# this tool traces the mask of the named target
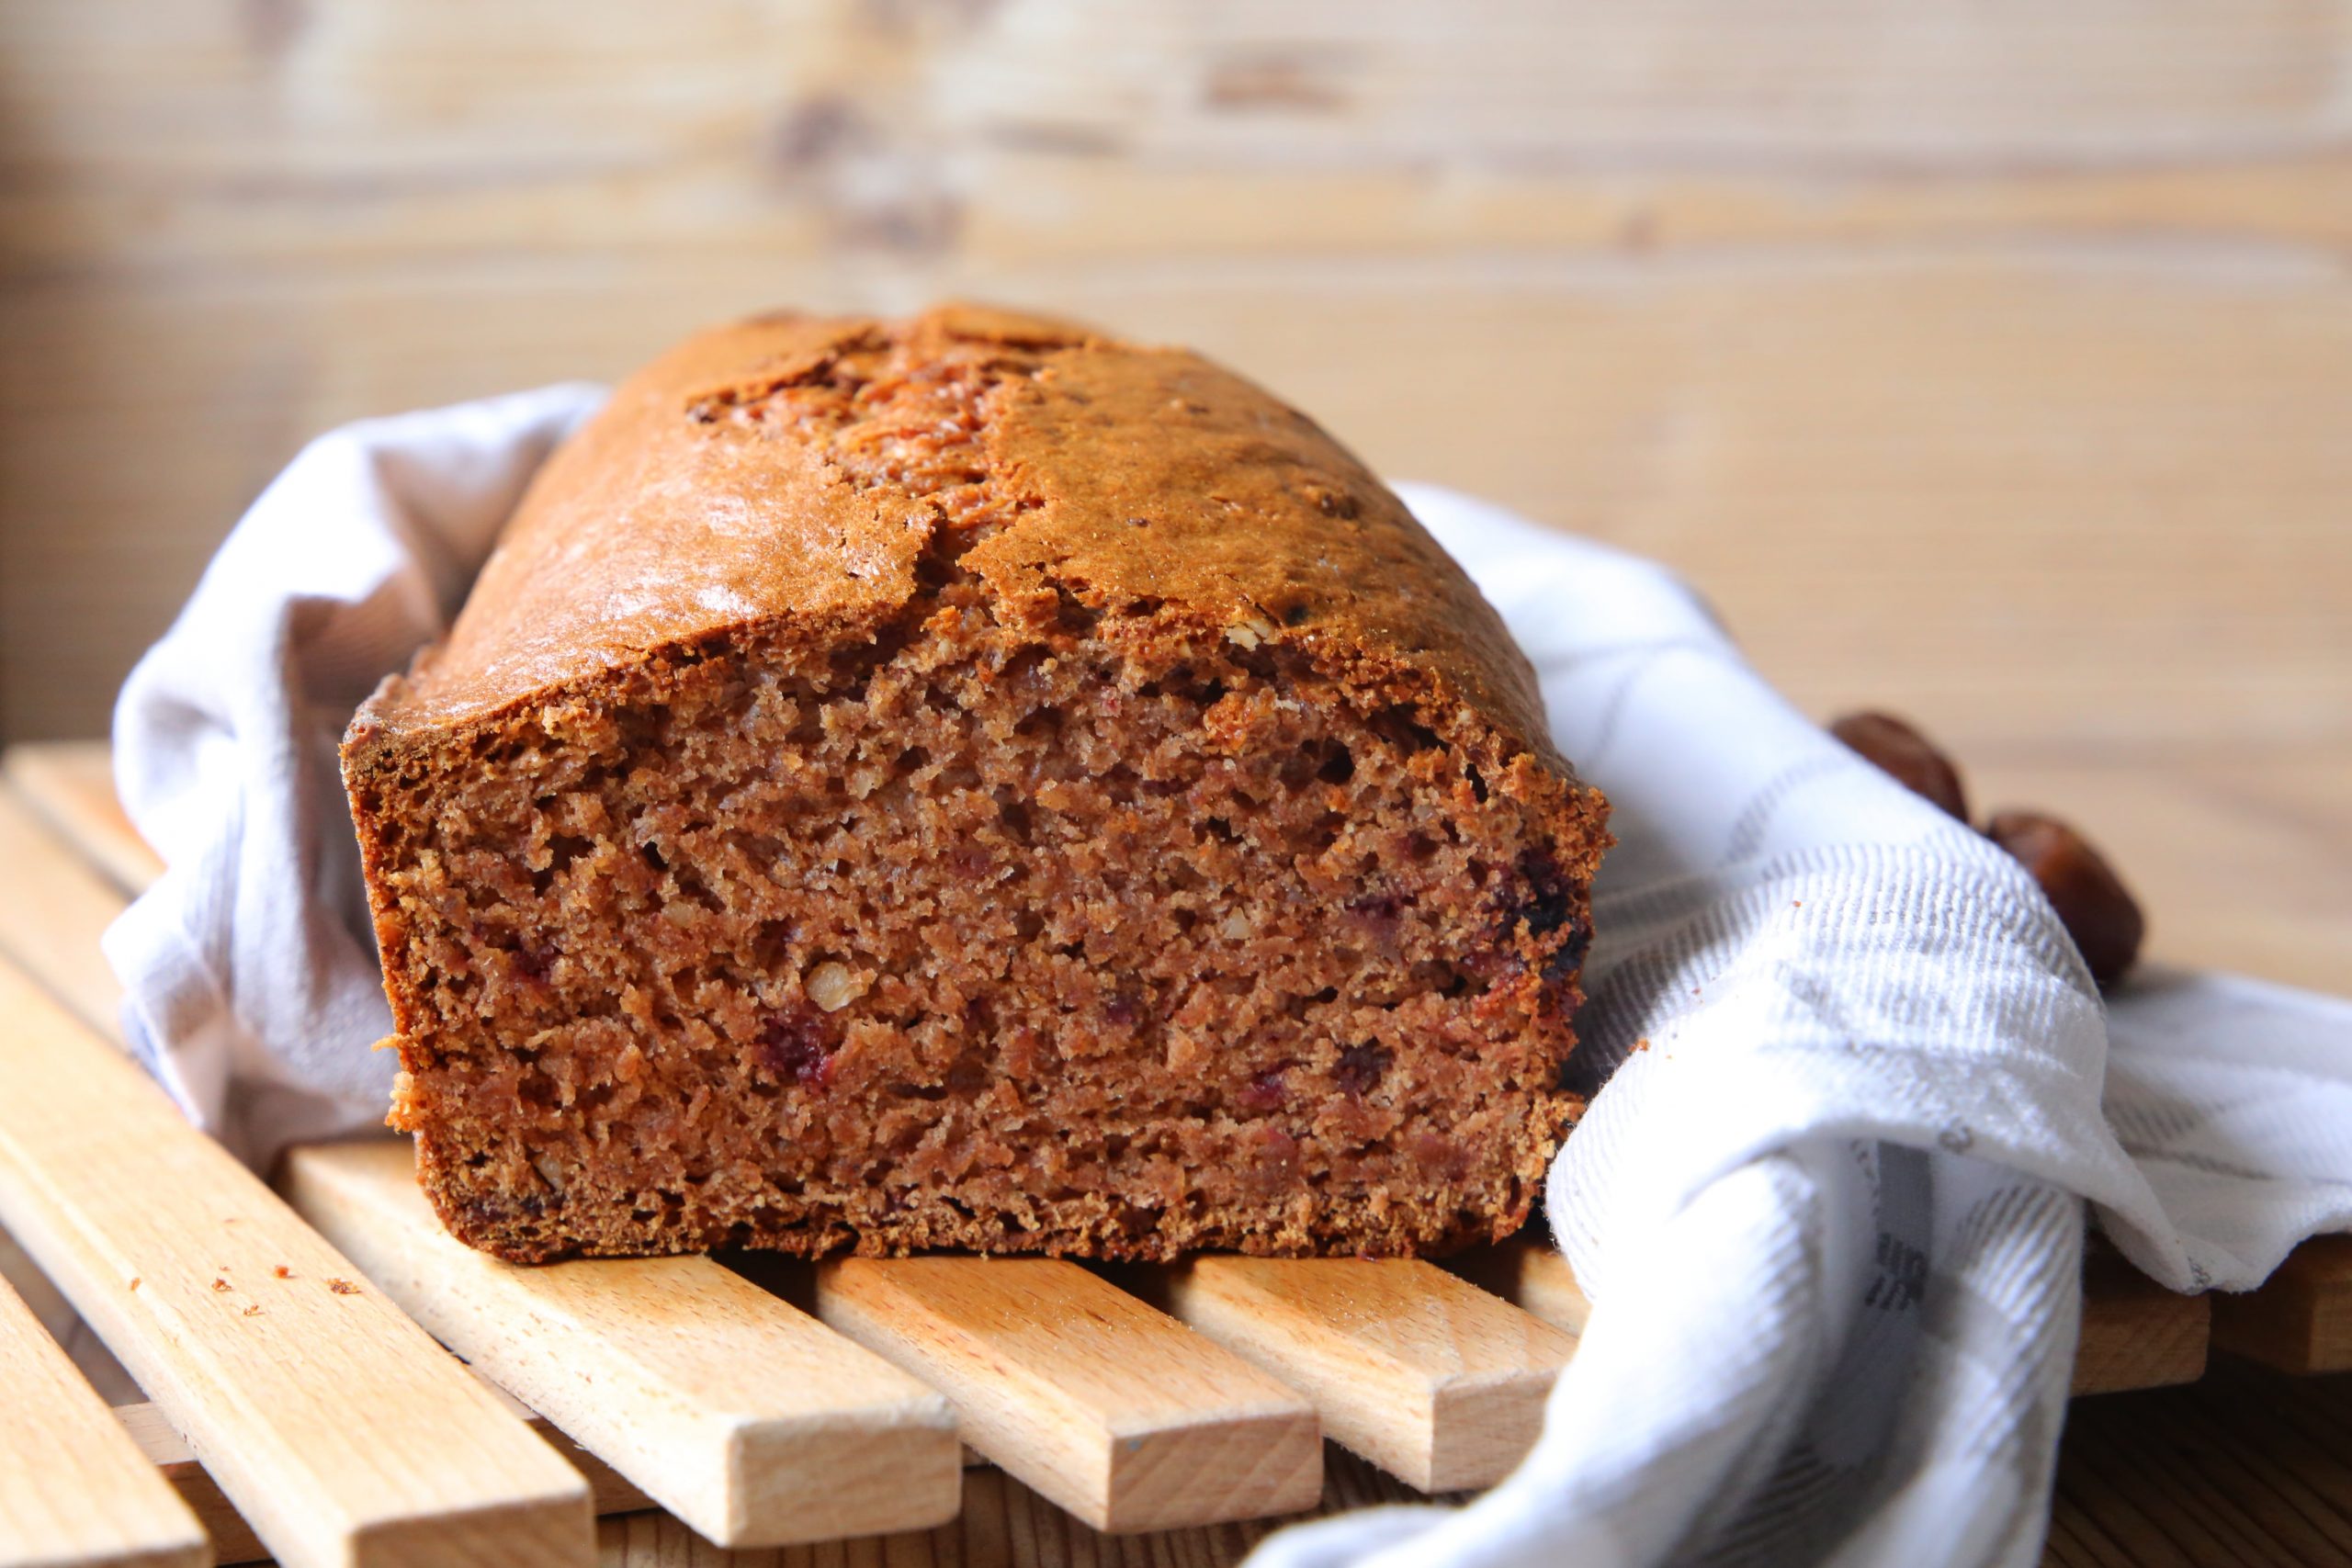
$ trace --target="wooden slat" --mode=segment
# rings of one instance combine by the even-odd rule
[[[2173,1292],[2147,1278],[2094,1236],[2085,1263],[2083,1314],[2071,1388],[2075,1395],[2111,1393],[2190,1383],[2203,1376],[2213,1321],[2211,1297]]]
[[[1446,1268],[1570,1335],[1580,1336],[1592,1308],[1562,1254],[1546,1238],[1535,1234],[1524,1234],[1499,1244],[1474,1248],[1444,1260]]]
[[[106,741],[70,741],[30,744],[10,748],[0,761],[0,773],[54,832],[75,847],[123,892],[136,895],[160,875],[164,863],[133,826],[117,797],[111,769],[111,747]]]
[[[2084,1313],[2071,1388],[2077,1396],[2176,1385],[2195,1381],[2204,1370],[2210,1323],[2218,1322],[2211,1297],[2180,1295],[2151,1281],[2119,1257],[2095,1244],[2084,1271]],[[1571,1333],[1580,1333],[1591,1309],[1565,1258],[1546,1241],[1523,1236],[1450,1260],[1464,1277]]]
[[[199,1568],[210,1560],[202,1527],[119,1427],[109,1411],[11,1288],[0,1281],[0,1568]]]
[[[296,1149],[288,1155],[280,1186],[294,1207],[438,1339],[608,1462],[710,1540],[725,1546],[770,1546],[932,1526],[956,1514],[962,1468],[955,1416],[946,1399],[763,1290],[701,1256],[514,1268],[449,1235],[417,1188],[409,1144],[387,1141]]]
[[[0,1228],[0,1282],[13,1289],[39,1323],[64,1351],[78,1374],[108,1406],[144,1400],[134,1381],[73,1310],[72,1305],[6,1233]]]
[[[817,1277],[817,1311],[825,1322],[945,1393],[957,1408],[966,1438],[984,1454],[1096,1529],[1121,1533],[1258,1517],[1309,1507],[1320,1490],[1321,1444],[1314,1409],[1288,1388],[1080,1268],[1057,1260],[947,1258],[851,1259],[820,1266]]]
[[[185,1434],[276,1557],[289,1564],[576,1563],[593,1550],[587,1485],[220,1145],[192,1127],[139,1069],[7,965],[0,972],[0,1219]]]
[[[1422,1491],[1452,1491],[1490,1485],[1514,1468],[1540,1434],[1545,1398],[1577,1347],[1575,1337],[1426,1262],[1203,1257],[1168,1269],[1149,1287],[1180,1320],[1312,1397],[1329,1435]]]
[[[2152,1386],[2192,1377],[2201,1361],[2200,1323],[2206,1303],[2170,1296],[2128,1274],[2114,1280],[2094,1268],[2086,1280],[2086,1315],[2075,1384],[2079,1393]],[[1562,1259],[1548,1247],[1521,1243],[1476,1252],[1452,1263],[1464,1276],[1573,1333],[1580,1329],[1589,1306]],[[2352,1311],[2334,1305],[2328,1291],[2295,1286],[2301,1273],[2290,1267],[2276,1283],[2281,1296],[2220,1303],[2224,1314],[2259,1301],[2271,1312],[2288,1289],[2306,1289],[2312,1344],[2324,1343],[2335,1325],[2352,1319]],[[61,790],[107,791],[105,770],[90,764],[87,752],[81,765],[33,771],[35,780],[55,779]],[[2288,1364],[2318,1367],[2328,1363],[2293,1348],[2304,1330],[2298,1326],[2282,1337],[2273,1327],[2256,1337],[2256,1352],[2285,1357]],[[103,827],[108,795],[92,807],[47,813],[54,822],[84,843]],[[102,912],[103,900],[85,900]]]
[[[933,1463],[926,1424],[899,1408],[882,1427],[853,1442],[854,1421],[838,1408],[794,1424],[754,1420],[730,1427],[726,1414],[704,1410],[718,1429],[704,1431],[699,1453],[689,1455],[683,1432],[648,1431],[641,1411],[562,1399],[560,1381],[554,1385],[569,1421],[650,1480],[658,1472],[673,1482],[664,1501],[714,1539],[746,1543],[807,1540],[907,1527],[953,1513],[957,1470]],[[108,836],[129,830],[113,801],[110,773],[87,748],[19,747],[7,754],[11,789],[0,789],[0,850],[10,851],[46,896],[41,899],[0,897],[0,949],[62,977],[55,988],[89,1023],[112,1032],[119,988],[103,963],[64,964],[72,954],[95,955],[97,934],[121,906],[123,896],[83,858],[106,853]],[[674,1300],[607,1292],[599,1328],[607,1348],[645,1347],[669,1318]],[[792,1310],[703,1259],[678,1259],[690,1278],[775,1328],[773,1314]],[[459,1334],[466,1354],[486,1353],[504,1369],[514,1344],[482,1344],[473,1330],[492,1328],[503,1309],[431,1326]],[[807,1371],[816,1352],[804,1344],[797,1362],[777,1359],[778,1345],[765,1344],[746,1363],[770,1365],[764,1386],[772,1394],[786,1386],[789,1366]],[[869,1369],[937,1408],[934,1427],[953,1434],[944,1404],[881,1362]],[[684,1426],[691,1417],[683,1389],[655,1393],[646,1409],[676,1409]],[[359,1251],[382,1245],[365,1225],[352,1225],[339,1233]],[[480,1257],[441,1235],[435,1222],[430,1231],[468,1261],[439,1254],[455,1271]],[[888,1474],[889,1488],[855,1484],[861,1471]],[[822,1340],[856,1358],[871,1359],[828,1332]],[[38,816],[21,795],[28,785],[41,796]],[[362,1270],[390,1264],[386,1256],[361,1259]],[[684,1372],[673,1354],[662,1375]],[[526,1371],[534,1396],[548,1390]],[[431,1216],[419,1203],[407,1217]]]
[[[177,1493],[209,1534],[216,1562],[225,1565],[263,1560],[269,1553],[162,1411],[152,1404],[142,1402],[113,1407],[113,1414],[142,1456]],[[554,1426],[496,1386],[483,1381],[482,1387],[503,1407],[525,1422],[581,1473],[591,1488],[594,1511],[601,1516],[641,1510],[654,1506],[653,1501],[600,1459],[575,1444]]]
[[[546,1417],[526,1405],[514,1395],[469,1369],[497,1404],[516,1419],[522,1421],[578,1471],[590,1486],[594,1512],[601,1516],[655,1507],[654,1501],[634,1483],[596,1455],[581,1447]]]
[[[2352,1235],[2329,1235],[2305,1242],[2258,1290],[2244,1294],[2217,1294],[2211,1298],[2213,1348],[2301,1376],[2352,1371]]]
[[[99,936],[125,905],[125,896],[85,860],[80,846],[62,840],[30,808],[11,784],[0,783],[0,954],[14,961],[85,1022],[109,1039],[119,1039],[120,987],[98,946]]]
[[[2200,1362],[2206,1308],[2167,1292],[2153,1292],[2133,1273],[2094,1269],[2087,1276],[2084,1336],[2075,1377],[2076,1393],[2101,1393],[2164,1385],[2193,1377]],[[13,748],[7,757],[10,778],[36,781],[43,814],[86,857],[106,856],[109,821],[120,820],[102,749],[70,744]],[[1580,1333],[1590,1308],[1562,1258],[1551,1246],[1518,1239],[1448,1259],[1447,1267],[1570,1334]],[[0,832],[21,854],[40,860],[44,877],[73,894],[54,906],[52,918],[30,923],[24,936],[51,953],[71,953],[70,931],[96,930],[113,909],[97,880],[42,837],[26,832],[22,814],[11,819],[0,796]],[[2022,793],[2036,798],[2098,798],[2109,813],[2147,784],[2136,770],[2088,778],[2047,776],[2045,768]],[[2352,1339],[2352,1294],[2294,1285],[2297,1279],[2324,1280],[2288,1269],[2260,1310],[2276,1314],[2290,1291],[2306,1290],[2315,1335]],[[69,987],[87,998],[83,1010],[112,1021],[112,976],[85,964]],[[0,948],[11,934],[7,908],[0,906]],[[2003,780],[2021,776],[2013,766],[1995,774]],[[2308,793],[2324,794],[2328,779],[2318,779]],[[2243,1313],[2243,1303],[2229,1302],[2221,1310]]]
[[[226,1566],[266,1559],[269,1553],[161,1409],[148,1402],[114,1406],[112,1414],[142,1458],[177,1495],[200,1523],[215,1562]]]
[[[730,1556],[709,1551],[682,1525],[658,1512],[601,1521],[600,1538],[607,1568],[1222,1568],[1238,1562],[1267,1535],[1299,1520],[1389,1505],[1426,1503],[1424,1496],[1342,1449],[1326,1448],[1325,1489],[1314,1507],[1306,1513],[1176,1529],[1146,1536],[1106,1537],[999,1468],[982,1467],[967,1477],[964,1510],[955,1523],[931,1531],[904,1533],[875,1540]]]

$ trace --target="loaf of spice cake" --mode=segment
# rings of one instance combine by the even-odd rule
[[[1283,1255],[1434,1253],[1518,1228],[1578,1102],[1562,1089],[1606,807],[1551,747],[1530,670],[1488,604],[1391,493],[1306,416],[1194,355],[973,306],[896,321],[774,315],[696,336],[629,380],[537,477],[447,638],[382,685],[352,720],[342,753],[401,1065],[390,1121],[414,1134],[424,1189],[457,1236],[510,1260],[755,1247],[807,1255],[946,1248],[1155,1260],[1204,1248]]]

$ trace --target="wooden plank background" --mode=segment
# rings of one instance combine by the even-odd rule
[[[952,290],[1050,307],[1207,348],[1304,403],[1388,473],[1448,480],[1678,562],[1705,585],[1771,673],[1816,707],[1871,696],[1916,710],[1979,753],[2040,760],[2091,745],[2138,748],[2149,764],[2253,747],[2296,761],[2352,738],[2352,7],[2339,0],[1774,0],[1754,5],[1273,0],[750,0],[659,8],[603,0],[479,6],[450,0],[158,0],[138,6],[9,4],[0,9],[0,722],[7,739],[96,733],[126,666],[166,621],[221,531],[307,435],[343,419],[629,366],[694,323],[774,302],[900,306]]]
[[[2047,804],[2084,820],[2145,897],[2158,954],[2342,989],[2352,971],[2352,0],[726,0],[658,8],[614,0],[151,0],[135,6],[0,0],[0,740],[99,734],[119,678],[184,597],[221,532],[307,436],[342,420],[629,367],[694,324],[773,304],[898,308],[952,292],[1058,310],[1206,349],[1303,404],[1388,474],[1449,481],[1676,563],[1713,598],[1767,672],[1816,714],[1869,701],[1913,712],[1964,753],[1983,804]],[[2070,1438],[2052,1560],[2109,1562],[2189,1550],[2176,1507],[2222,1514],[2267,1503],[2187,1495],[2113,1456],[2134,1433],[2238,1432],[2240,1452],[2339,1497],[2352,1480],[2268,1451],[2309,1426],[2250,1382],[2117,1407]],[[950,1557],[1117,1555],[1001,1477],[982,1483]],[[711,1562],[672,1520],[606,1521],[608,1562]],[[1231,1526],[1207,1560],[1229,1558],[1256,1529]]]

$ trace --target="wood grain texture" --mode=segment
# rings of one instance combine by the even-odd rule
[[[631,365],[693,323],[780,300],[895,306],[954,289],[1069,310],[1201,345],[1300,400],[1386,472],[1443,479],[1673,562],[1714,600],[1765,671],[1819,716],[1866,702],[1907,709],[1965,750],[1984,804],[2049,804],[2088,827],[2151,906],[2156,953],[2340,990],[2352,963],[2352,663],[2342,408],[2352,396],[2352,164],[2342,113],[2352,38],[2339,0],[2080,6],[1775,0],[1752,6],[1430,6],[1291,0],[1248,6],[1013,0],[988,6],[763,2],[695,8],[458,6],[451,0],[222,6],[14,8],[0,65],[0,734],[95,735],[129,660],[164,626],[221,530],[306,437],[336,420]],[[2343,1562],[2352,1501],[2352,1395],[2342,1380],[2247,1382],[2226,1363],[2198,1388],[2078,1404],[2067,1433],[2049,1560],[2057,1564]],[[1005,1476],[977,1472],[957,1525],[882,1543],[737,1554],[742,1563],[1231,1563],[1262,1525],[1106,1540]],[[605,1522],[599,1547],[613,1568],[730,1562],[659,1515]],[[1327,1482],[1369,1469],[1334,1453]]]
[[[2047,1568],[2205,1568],[2211,1564],[2339,1563],[2352,1554],[2352,1378],[2290,1380],[2256,1368],[2226,1365],[2195,1386],[2121,1395],[2076,1406],[2063,1441],[2052,1529],[2042,1561]],[[698,1551],[684,1528],[656,1514],[605,1520],[599,1540],[603,1568],[831,1568],[866,1563],[899,1568],[1087,1568],[1114,1564],[1228,1568],[1280,1520],[1181,1532],[1137,1541],[1099,1537],[995,1471],[974,1475],[963,1521],[941,1530],[826,1549],[725,1555]],[[1319,1514],[1420,1497],[1358,1459],[1334,1449]]]
[[[0,1219],[174,1421],[276,1556],[288,1564],[571,1563],[591,1552],[586,1484],[217,1144],[191,1126],[137,1067],[6,964],[0,968]]]
[[[79,1374],[108,1406],[144,1400],[136,1383],[74,1310],[70,1303],[6,1232],[0,1229],[0,1283],[11,1289],[66,1354]]]
[[[2052,1519],[2043,1561],[2051,1568],[2202,1568],[2208,1564],[2339,1564],[2352,1560],[2352,1379],[2290,1379],[2251,1364],[2223,1360],[2200,1382],[2188,1387],[2083,1402],[2072,1407],[2060,1457]]]
[[[929,1531],[768,1552],[721,1553],[709,1549],[674,1520],[655,1513],[605,1520],[600,1527],[600,1562],[607,1568],[1220,1568],[1240,1562],[1256,1543],[1283,1524],[1378,1505],[1430,1501],[1334,1445],[1327,1450],[1322,1495],[1306,1511],[1276,1518],[1231,1521],[1140,1537],[1106,1535],[1081,1522],[1015,1478],[994,1468],[977,1470],[968,1477],[964,1512],[955,1523]]]
[[[0,25],[0,723],[10,736],[95,734],[128,662],[164,626],[221,530],[307,437],[336,421],[576,374],[616,375],[700,321],[779,302],[894,306],[956,290],[1091,314],[1133,332],[1190,340],[1298,400],[1387,472],[1443,479],[1672,560],[1713,594],[1767,671],[1810,705],[1869,698],[1917,710],[1960,740],[2085,748],[2116,740],[2300,747],[2352,734],[2352,664],[2326,592],[2348,570],[2335,508],[2351,458],[2328,412],[2350,395],[2352,161],[2340,121],[2352,47],[2343,0],[2034,5],[1783,0],[1750,6],[1271,2],[1250,6],[1037,0],[966,6],[758,0],[671,17],[615,2],[481,10],[449,0],[222,6],[160,0],[129,20],[90,6],[16,7]]]
[[[145,1461],[197,1517],[209,1542],[212,1560],[224,1567],[267,1559],[267,1551],[160,1408],[151,1403],[140,1402],[113,1407],[112,1415]]]
[[[944,1397],[707,1257],[594,1261],[519,1269],[477,1251],[448,1235],[417,1187],[412,1149],[404,1139],[290,1150],[278,1185],[297,1211],[441,1342],[626,1475],[646,1494],[719,1546],[770,1546],[927,1527],[955,1517],[963,1465],[954,1414]]]
[[[2222,743],[2177,747],[2116,740],[2094,757],[2065,748],[1990,746],[1964,758],[1973,797],[1984,811],[2015,805],[2039,806],[2076,822],[2117,867],[2149,914],[2148,955],[2188,967],[2227,968],[2341,996],[2352,974],[2352,746],[2241,749]],[[2340,580],[2343,602],[2352,605],[2352,576]]]
[[[1175,1317],[1311,1398],[1330,1437],[1422,1491],[1450,1491],[1490,1486],[1515,1467],[1540,1434],[1546,1397],[1576,1348],[1576,1338],[1428,1262],[1203,1257],[1144,1276],[1147,1299],[1162,1300]]]
[[[58,836],[7,782],[0,782],[0,954],[13,961],[90,1027],[119,1040],[120,987],[98,946],[99,936],[124,907],[124,894],[92,866],[78,845]]]
[[[2179,1295],[2154,1283],[2094,1238],[2085,1260],[2083,1315],[2070,1391],[2077,1396],[2164,1387],[2194,1382],[2203,1374],[2215,1310],[2209,1297]],[[1592,1307],[1565,1258],[1546,1238],[1523,1236],[1448,1260],[1464,1278],[1571,1334],[1580,1334]]]
[[[2071,1385],[2075,1395],[2114,1393],[2195,1382],[2205,1371],[2215,1316],[2211,1296],[2185,1296],[2165,1289],[2144,1276],[2113,1250],[2094,1237],[2085,1259],[2082,1318]]]
[[[2216,1294],[2211,1300],[2213,1345],[2216,1349],[2252,1359],[2288,1373],[2308,1375],[2352,1371],[2352,1235],[2318,1237],[2298,1247],[2264,1285],[2245,1294]]]
[[[1445,1266],[1464,1278],[1571,1336],[1580,1336],[1592,1308],[1564,1256],[1541,1229],[1541,1220],[1532,1223],[1529,1231],[1502,1243],[1474,1248],[1443,1261]]]
[[[971,1446],[1098,1530],[1125,1533],[1293,1512],[1311,1505],[1320,1487],[1321,1442],[1313,1406],[1290,1389],[1075,1265],[1054,1259],[914,1258],[843,1260],[819,1266],[815,1288],[821,1320],[944,1393],[955,1404]]]
[[[154,1466],[201,1523],[218,1563],[227,1565],[264,1560],[269,1553],[159,1407],[141,1402],[115,1406],[112,1413],[147,1461]],[[647,1510],[656,1506],[627,1479],[495,1385],[483,1382],[483,1388],[504,1408],[526,1423],[589,1483],[595,1512],[600,1516]]]
[[[13,1290],[0,1281],[0,1568],[201,1568],[212,1560],[200,1526]]]
[[[117,796],[112,774],[110,745],[104,741],[71,741],[9,749],[0,759],[0,776],[55,834],[75,849],[122,893],[135,896],[162,874],[163,862],[137,832]]]
[[[2352,793],[2327,787],[2335,776],[2352,777],[2352,762],[2314,758],[2300,769],[2242,775],[2245,782],[2233,790],[2226,760],[2186,758],[2162,769],[2137,765],[2128,756],[2101,769],[2078,764],[2003,761],[1973,777],[1980,797],[2052,801],[2103,826],[2111,818],[2086,814],[2103,803],[2122,803],[2111,819],[2128,826],[2162,818],[2161,802],[2178,813],[2208,813],[2212,822],[2190,847],[2216,844],[2212,896],[2198,908],[2219,927],[2230,924],[2233,910],[2258,912],[2261,880],[2293,896],[2320,890],[2321,878],[2298,877],[2292,844],[2352,824],[2342,807]],[[2187,1376],[2200,1353],[2194,1319],[2202,1308],[2130,1279],[2109,1280],[2094,1270],[2089,1277],[2077,1389],[2084,1392]],[[893,1538],[888,1550],[910,1562],[965,1561],[955,1553],[976,1552],[981,1561],[1050,1561],[1053,1554],[1095,1551],[1091,1533],[1009,1482],[1023,1529],[1039,1516],[1059,1522],[1016,1549],[1004,1542],[1002,1521],[985,1501],[957,1524],[922,1536]],[[1556,1252],[1525,1239],[1452,1260],[1466,1277],[1573,1332],[1580,1329],[1589,1306]],[[635,1543],[643,1562],[705,1561],[682,1525],[648,1520],[605,1537],[608,1561],[616,1540]],[[1236,1561],[1243,1549],[1227,1526],[1224,1530],[1183,1530],[1153,1537],[1153,1548],[1205,1562]],[[2307,931],[2316,954],[2330,952],[2330,932],[2307,906],[2274,929]],[[81,789],[106,788],[107,770],[88,763],[31,773],[78,782]],[[47,816],[54,823],[103,823],[106,814],[100,803]],[[598,1483],[600,1510],[616,1501],[606,1483]],[[2152,842],[2149,859],[2162,865],[2167,845]],[[2127,1495],[2103,1498],[2101,1507],[2125,1507]],[[754,1552],[745,1562],[799,1560]],[[1045,1553],[1045,1557],[1002,1557],[1013,1550]],[[578,1457],[594,1473],[593,1457]]]

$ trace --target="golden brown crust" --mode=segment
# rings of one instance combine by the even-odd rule
[[[733,626],[782,617],[812,647],[855,639],[891,619],[917,593],[916,564],[943,521],[915,497],[849,484],[820,450],[707,412],[817,375],[845,351],[887,344],[917,360],[975,345],[1002,349],[1031,366],[984,434],[997,475],[1036,502],[962,561],[1009,601],[1075,582],[1087,599],[1156,598],[1219,626],[1264,624],[1270,639],[1340,649],[1346,662],[1430,677],[1524,749],[1555,768],[1531,671],[1495,612],[1388,490],[1306,417],[1188,350],[1130,345],[1066,323],[967,305],[945,305],[903,321],[768,316],[696,335],[619,386],[607,408],[549,461],[530,489],[447,641],[362,709],[360,733],[370,744],[496,711],[557,684]]]
[[[946,1247],[1158,1259],[1204,1247],[1281,1253],[1436,1251],[1518,1227],[1576,1101],[1561,1090],[1606,807],[1548,747],[1532,675],[1490,607],[1393,496],[1308,420],[1199,358],[1008,313],[950,306],[904,322],[771,317],[696,337],[639,375],[540,473],[450,636],[355,716],[343,755],[403,1068],[393,1121],[416,1134],[426,1191],[456,1235],[519,1261],[749,1245],[810,1254]]]

